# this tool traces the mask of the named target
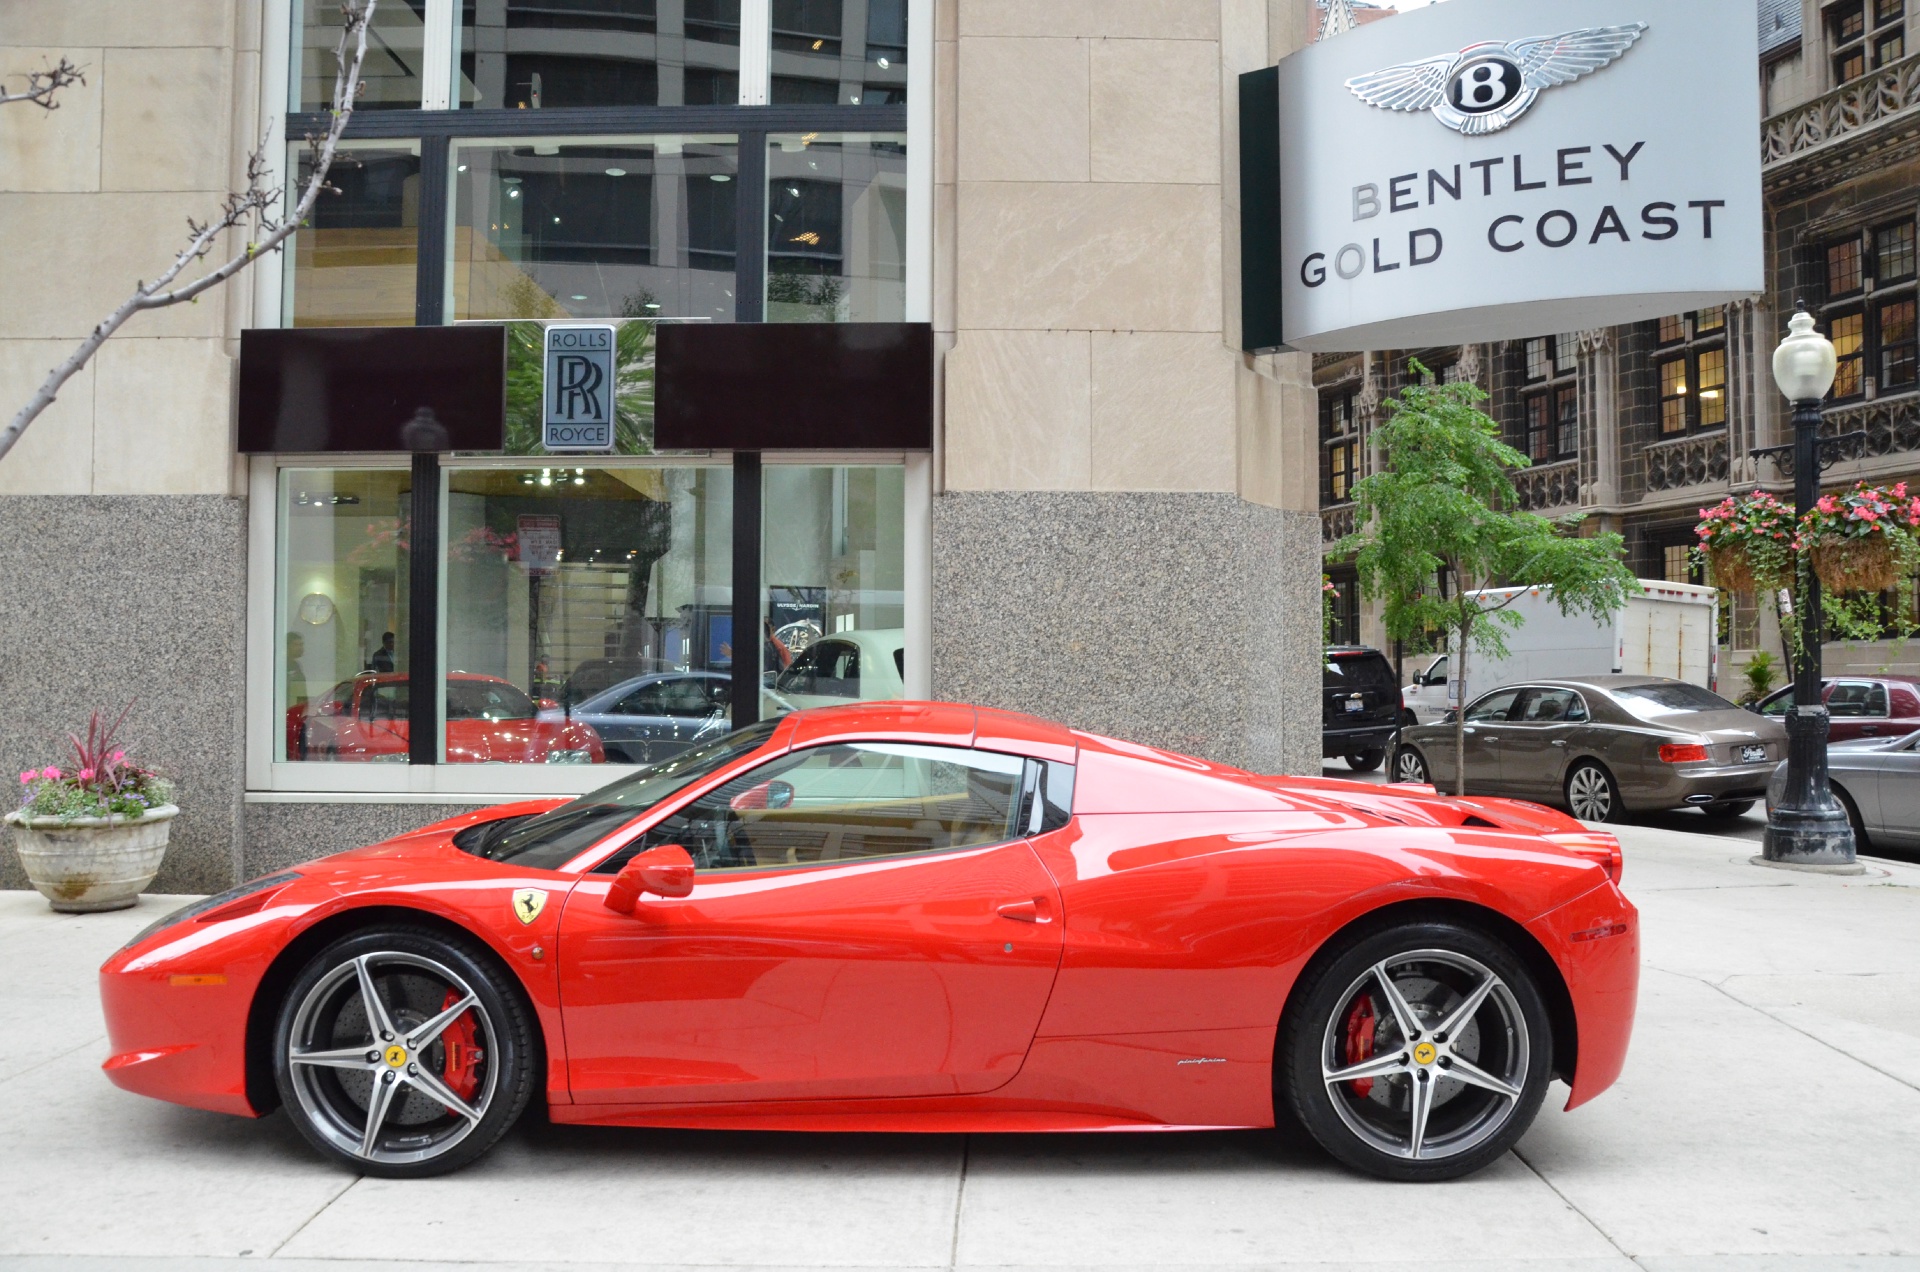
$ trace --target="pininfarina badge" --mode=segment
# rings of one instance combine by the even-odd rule
[[[1384,109],[1410,112],[1431,111],[1443,125],[1466,136],[1480,136],[1503,130],[1519,120],[1533,105],[1543,90],[1578,80],[1617,61],[1649,28],[1645,22],[1626,25],[1584,29],[1503,43],[1491,42],[1472,45],[1458,52],[1394,66],[1347,80],[1347,87],[1365,103]]]

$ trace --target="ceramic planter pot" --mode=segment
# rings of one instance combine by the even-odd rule
[[[153,808],[135,822],[122,817],[61,819],[50,817],[29,817],[18,811],[5,817],[27,877],[55,911],[77,913],[108,911],[131,907],[159,870],[168,843],[171,821],[178,815],[179,807],[169,804]]]

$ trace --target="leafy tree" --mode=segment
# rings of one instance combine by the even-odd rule
[[[1503,586],[1548,587],[1563,613],[1584,612],[1604,621],[1640,586],[1622,560],[1623,541],[1617,533],[1579,537],[1577,516],[1557,523],[1521,510],[1509,472],[1529,466],[1528,458],[1500,440],[1498,424],[1477,407],[1488,395],[1474,385],[1419,383],[1386,404],[1387,420],[1372,436],[1383,453],[1383,468],[1354,486],[1356,524],[1362,528],[1341,542],[1340,551],[1354,553],[1363,593],[1385,603],[1385,629],[1396,640],[1415,640],[1432,631],[1448,632],[1456,646],[1455,677],[1464,685],[1472,651],[1497,659],[1507,654],[1506,635],[1525,621],[1511,607],[1524,592],[1502,597],[1482,593]],[[1456,794],[1465,794],[1464,709],[1455,714]],[[1411,365],[1424,380],[1431,374],[1416,361]]]

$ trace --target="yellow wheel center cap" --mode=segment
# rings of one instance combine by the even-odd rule
[[[1423,1066],[1432,1064],[1437,1057],[1437,1049],[1432,1043],[1422,1042],[1414,1048],[1413,1055],[1416,1062]]]
[[[383,1057],[386,1064],[395,1069],[404,1068],[409,1058],[406,1048],[399,1044],[393,1044],[386,1049]]]

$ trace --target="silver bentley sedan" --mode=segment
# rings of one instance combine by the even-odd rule
[[[1466,784],[1469,792],[1529,799],[1566,808],[1583,821],[1612,822],[1626,815],[1695,806],[1712,817],[1739,817],[1764,797],[1774,766],[1786,756],[1786,732],[1780,721],[1759,716],[1688,682],[1643,676],[1603,675],[1503,686],[1467,705],[1464,722]],[[1455,725],[1449,720],[1404,730],[1400,735],[1390,775],[1395,782],[1430,783],[1451,791],[1455,776]]]
[[[1832,789],[1846,810],[1854,828],[1857,850],[1864,853],[1877,848],[1920,848],[1920,731],[1900,737],[1839,742],[1827,748]],[[1769,786],[1769,808],[1780,798],[1785,778],[1784,767]]]

